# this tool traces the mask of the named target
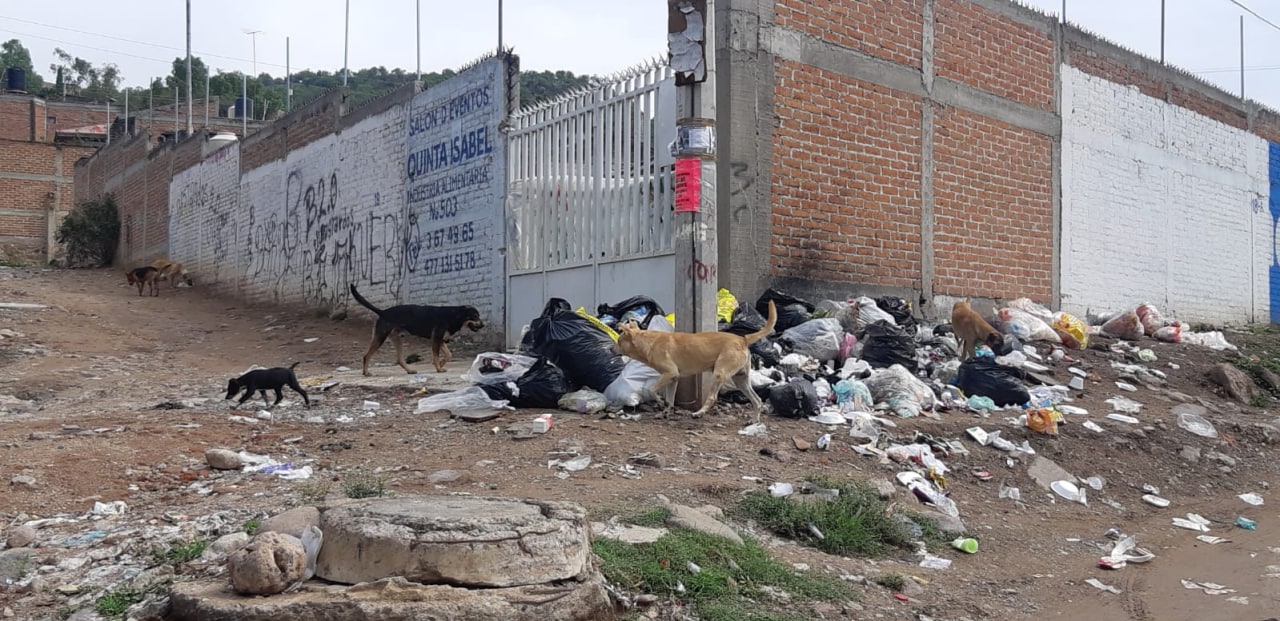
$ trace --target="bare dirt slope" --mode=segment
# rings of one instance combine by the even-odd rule
[[[227,522],[266,516],[298,504],[321,483],[331,480],[335,496],[348,472],[380,472],[397,494],[464,492],[578,501],[600,515],[652,506],[657,493],[686,504],[726,504],[769,481],[798,481],[813,474],[890,479],[900,468],[856,453],[840,432],[830,451],[796,451],[791,438],[814,440],[829,429],[808,421],[768,419],[769,437],[752,439],[736,433],[749,420],[745,411],[730,408],[705,419],[619,421],[558,412],[552,432],[523,442],[493,429],[534,417],[537,411],[508,412],[496,422],[470,424],[412,412],[420,393],[457,386],[475,351],[455,346],[458,357],[445,377],[410,378],[394,365],[390,344],[377,356],[376,381],[362,385],[356,378],[372,322],[362,308],[345,322],[244,305],[201,290],[165,288],[159,298],[138,297],[117,271],[0,270],[0,302],[40,303],[44,310],[0,311],[0,327],[17,332],[0,340],[0,396],[0,444],[0,527],[62,514],[80,519],[98,502],[126,502],[129,513],[111,523],[145,529],[192,523],[212,514]],[[1078,477],[1104,477],[1102,491],[1089,490],[1088,506],[1064,501],[1030,480],[1025,456],[1009,467],[1002,452],[965,440],[971,455],[950,457],[950,485],[968,530],[982,541],[973,557],[949,549],[932,551],[955,561],[947,571],[923,569],[912,555],[871,561],[829,556],[761,534],[780,558],[839,575],[892,572],[921,578],[924,590],[903,603],[878,586],[858,586],[865,609],[845,611],[849,618],[914,619],[1223,619],[1260,621],[1280,615],[1280,499],[1270,488],[1280,483],[1274,410],[1229,403],[1207,379],[1206,369],[1225,355],[1204,348],[1150,342],[1170,387],[1123,394],[1113,386],[1112,352],[1080,351],[1078,365],[1098,375],[1075,405],[1089,409],[1088,417],[1073,417],[1055,440],[1006,423],[1004,411],[984,420],[968,413],[901,421],[894,433],[907,442],[915,430],[958,439],[975,423],[1031,447]],[[0,603],[25,619],[47,618],[93,604],[95,589],[111,580],[85,571],[118,561],[109,557],[71,571],[57,564],[80,551],[66,539],[109,523],[84,520],[44,526],[37,561],[48,566],[46,588],[31,593],[0,585]],[[342,379],[307,411],[291,393],[272,423],[233,421],[221,396],[228,378],[255,364],[270,366],[300,361],[299,377]],[[308,481],[288,481],[271,475],[210,471],[202,456],[207,448],[245,450],[316,469]],[[1112,526],[1134,535],[1156,560],[1111,572],[1096,567]],[[1182,431],[1168,412],[1177,399],[1204,403],[1221,436],[1213,441]],[[1214,521],[1211,533],[1231,541],[1211,546],[1169,523],[1190,511]],[[1145,404],[1136,426],[1108,420],[1105,399],[1122,394]],[[567,448],[591,455],[593,467],[563,479],[546,462]],[[629,456],[649,452],[662,455],[663,468],[643,467],[637,480],[618,472]],[[1275,345],[1272,335],[1228,334],[1248,353]],[[1181,579],[1223,584],[1236,592],[1216,596],[1182,587]],[[1142,485],[1156,485],[1173,506],[1161,509],[1142,502]],[[1021,503],[997,497],[1001,481],[1021,489]],[[427,477],[445,468],[458,471],[457,479],[435,484]],[[1261,494],[1267,504],[1254,508],[1236,498],[1247,491]],[[1256,532],[1231,526],[1239,514],[1258,520]],[[1094,577],[1123,591],[1118,596],[1084,584]],[[1105,429],[1100,434],[1080,426],[1087,418]],[[986,468],[994,477],[984,482],[969,473]],[[189,408],[155,409],[160,404],[185,402]],[[381,404],[373,413],[362,411],[365,399]],[[410,350],[430,354],[422,341],[412,341]],[[252,418],[256,406],[237,413]]]

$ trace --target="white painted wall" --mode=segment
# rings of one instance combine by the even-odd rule
[[[476,306],[485,322],[500,332],[505,315],[504,203],[507,183],[506,142],[499,127],[508,113],[503,60],[492,58],[413,98],[404,136],[405,156],[401,170],[405,171],[409,237],[405,248],[407,302],[446,305],[464,304]]]
[[[1153,302],[1167,315],[1192,321],[1242,322],[1269,319],[1268,269],[1271,261],[1271,220],[1266,208],[1269,195],[1268,144],[1259,137],[1142,94],[1137,88],[1120,85],[1064,65],[1062,69],[1062,225],[1061,280],[1062,307],[1070,313],[1131,308],[1142,302]]]

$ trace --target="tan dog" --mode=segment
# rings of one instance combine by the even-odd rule
[[[149,286],[151,295],[157,297],[159,295],[156,283],[159,277],[160,272],[155,267],[145,266],[126,271],[127,282],[131,285],[137,287],[140,296],[142,296],[144,287]]]
[[[953,331],[960,344],[960,360],[967,360],[974,357],[977,344],[984,343],[994,351],[998,350],[1003,343],[1003,336],[970,307],[969,298],[954,303],[951,321]]]
[[[710,410],[717,400],[719,391],[726,381],[732,380],[735,386],[748,397],[755,409],[754,421],[759,422],[762,403],[749,383],[750,359],[749,345],[764,338],[773,331],[777,318],[775,304],[769,301],[767,322],[761,330],[745,336],[715,331],[692,333],[667,332],[643,330],[631,322],[622,325],[617,343],[621,353],[644,363],[660,373],[660,377],[653,387],[653,392],[665,399],[668,413],[673,407],[675,397],[667,398],[662,391],[669,385],[673,394],[678,379],[710,371],[713,375],[706,402],[692,415],[695,419]]]
[[[194,285],[193,278],[188,271],[184,268],[182,263],[170,261],[166,258],[158,258],[150,265],[160,272],[160,278],[171,281],[171,287],[175,287],[180,279],[190,287]]]

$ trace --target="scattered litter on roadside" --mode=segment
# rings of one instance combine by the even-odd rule
[[[319,338],[317,337],[311,337],[307,338],[304,338],[303,341],[305,343],[313,343],[319,340]]]
[[[919,565],[920,567],[929,569],[944,570],[948,569],[952,565],[952,560],[931,555],[926,555]]]
[[[1200,535],[1196,537],[1196,539],[1208,544],[1215,545],[1228,542],[1231,540],[1221,537],[1214,536],[1208,535]]]
[[[1087,506],[1087,499],[1085,491],[1069,481],[1063,480],[1051,482],[1050,488],[1056,493],[1064,499]]]
[[[1115,594],[1122,594],[1121,590],[1113,586],[1103,583],[1095,578],[1085,579],[1085,583],[1097,589]]]
[[[1210,595],[1220,595],[1224,594],[1235,593],[1236,589],[1230,589],[1224,585],[1208,582],[1197,582],[1185,579],[1181,579],[1181,583],[1184,588],[1191,590],[1201,590]]]
[[[1193,513],[1188,513],[1186,518],[1172,518],[1172,524],[1180,528],[1202,532],[1209,532],[1209,521],[1201,516]]]
[[[1255,493],[1245,493],[1238,496],[1241,500],[1250,505],[1255,506],[1263,506],[1264,500],[1262,497]]]
[[[1137,392],[1137,387],[1131,384],[1124,382],[1116,381],[1115,384],[1118,389],[1128,392]]]
[[[1122,396],[1115,396],[1104,401],[1111,406],[1116,412],[1124,414],[1137,414],[1141,412],[1143,404]]]
[[[1238,516],[1235,522],[1236,526],[1246,530],[1256,530],[1257,525],[1256,521],[1242,516]]]
[[[1106,416],[1107,419],[1128,424],[1139,424],[1140,420],[1131,416],[1118,413],[1111,413]]]
[[[765,424],[761,423],[755,423],[744,428],[738,431],[738,434],[751,437],[763,437],[767,435],[767,428]]]
[[[1142,495],[1142,500],[1153,506],[1161,508],[1165,508],[1170,505],[1170,501],[1164,498],[1151,494]]]
[[[1144,548],[1137,547],[1135,537],[1130,535],[1122,537],[1116,541],[1107,556],[1101,557],[1098,562],[1099,567],[1116,570],[1124,568],[1129,563],[1146,563],[1155,558],[1155,554]]]

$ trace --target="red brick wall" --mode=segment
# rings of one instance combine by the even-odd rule
[[[1054,109],[1054,42],[1048,34],[964,0],[939,0],[935,12],[935,70],[938,77],[949,78],[1014,101],[1045,110]]]
[[[778,126],[774,133],[773,194],[773,269],[777,276],[914,287],[920,279],[920,215],[921,106],[920,99],[794,62],[777,61],[776,68]]]
[[[0,218],[0,243],[10,258],[39,262],[45,259],[49,210],[53,208],[55,221],[73,206],[73,169],[75,161],[93,151],[89,148],[0,139],[0,209],[7,211]],[[29,211],[29,215],[8,211]],[[29,111],[29,103],[22,103]]]
[[[0,95],[0,140],[26,141],[30,139],[31,133],[31,125],[30,120],[31,110],[30,99],[11,95]]]
[[[1030,297],[1037,300],[1052,300],[1053,215],[1051,189],[1052,167],[1051,138],[956,108],[935,107],[934,178],[934,215],[935,291],[947,295],[1004,298]]]
[[[881,58],[917,68],[921,66],[921,42],[923,34],[923,0],[840,0],[816,2],[812,0],[779,0],[775,7],[776,22],[780,26],[797,30],[825,40]]]

